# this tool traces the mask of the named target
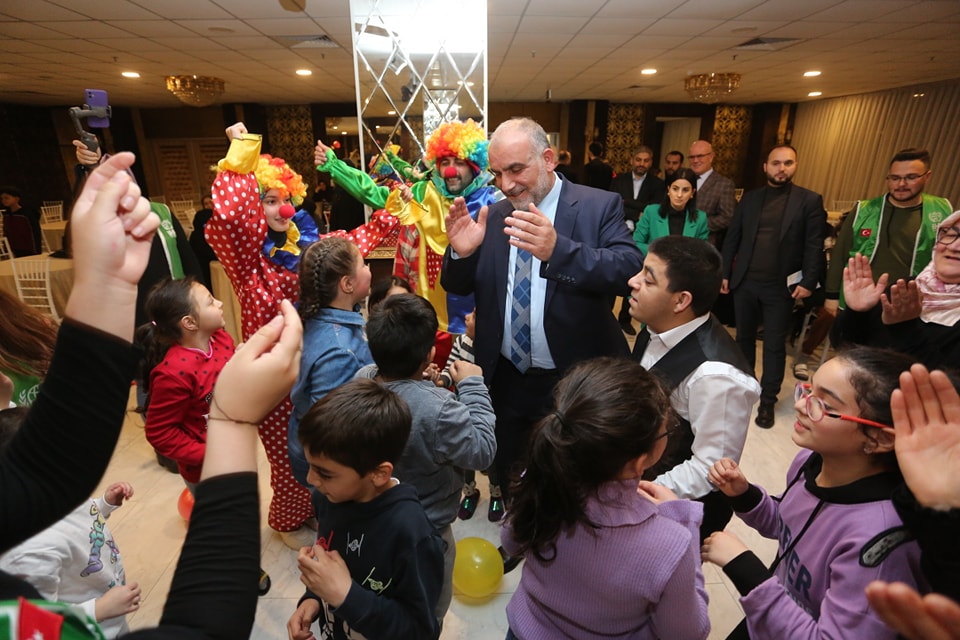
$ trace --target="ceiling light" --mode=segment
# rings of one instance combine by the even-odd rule
[[[308,69],[297,69],[295,73],[300,76],[308,76],[312,75],[312,70]]]
[[[695,101],[706,103],[716,103],[735,92],[740,86],[741,75],[736,73],[707,73],[688,76],[685,80],[685,89]]]
[[[126,78],[140,78],[140,74],[138,72],[132,71],[125,71],[121,73],[121,75]]]
[[[920,98],[925,96],[925,93],[921,91],[918,91],[912,94],[913,99],[914,98]]]
[[[392,110],[391,110],[387,112],[389,116],[390,115],[396,115],[396,111]]]
[[[808,97],[818,97],[822,95],[822,92],[818,91],[814,91],[807,93]]]
[[[821,75],[821,71],[817,70],[810,70],[812,71],[808,71],[804,72],[803,76],[806,77],[817,77]]]
[[[166,88],[185,104],[198,107],[208,106],[214,103],[224,92],[225,84],[224,80],[216,77],[192,75],[166,76]]]
[[[653,75],[657,73],[657,69],[651,68],[646,68],[641,70],[641,74],[644,75]]]

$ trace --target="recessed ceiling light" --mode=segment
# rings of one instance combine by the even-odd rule
[[[920,98],[925,96],[925,93],[919,91],[911,95],[915,98]]]
[[[389,116],[390,115],[396,115],[396,111],[392,110],[391,110],[387,112]]]
[[[296,69],[296,74],[300,76],[308,76],[312,75],[312,70],[308,69]]]
[[[125,71],[121,73],[121,75],[126,78],[140,78],[140,74],[138,72],[132,71]]]
[[[817,70],[812,70],[804,72],[804,77],[816,77],[821,75],[821,71]]]
[[[822,92],[818,91],[814,91],[807,93],[808,97],[818,97],[822,95]]]
[[[646,68],[641,70],[641,74],[644,75],[653,75],[657,73],[657,69],[653,68]]]
[[[346,130],[342,130],[341,133],[342,135],[346,135],[347,133],[347,131]]]

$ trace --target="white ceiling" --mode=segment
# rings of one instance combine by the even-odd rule
[[[731,101],[742,103],[803,101],[809,91],[820,90],[825,98],[912,85],[960,77],[960,0],[488,0],[490,101],[542,101],[550,89],[553,100],[604,99],[619,102],[684,102],[683,80],[688,74],[727,71],[742,73],[742,88]],[[307,0],[304,12],[283,9],[302,0],[5,0],[0,3],[0,102],[46,105],[79,105],[85,88],[106,89],[113,105],[151,107],[180,105],[165,89],[163,76],[174,74],[213,75],[227,81],[223,102],[282,104],[355,101],[349,0]],[[753,38],[795,38],[799,41],[779,51],[738,51],[733,48]],[[319,36],[327,34],[339,48],[296,48],[283,36]],[[824,72],[818,79],[801,77],[809,68]],[[119,76],[127,69],[142,75],[132,81]],[[297,68],[312,68],[312,77],[294,75]],[[658,68],[657,75],[641,76],[641,68]]]

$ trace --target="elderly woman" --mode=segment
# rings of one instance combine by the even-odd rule
[[[888,274],[883,274],[874,282],[867,257],[858,255],[850,259],[844,271],[844,293],[849,313],[844,314],[841,334],[846,340],[878,346],[887,346],[912,355],[931,369],[944,366],[955,367],[960,360],[960,211],[956,211],[939,224],[931,262],[916,278],[908,282],[902,279],[892,285],[887,294]],[[881,322],[875,322],[878,314]]]

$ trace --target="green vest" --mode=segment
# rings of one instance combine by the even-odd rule
[[[20,599],[0,601],[0,640],[34,640],[39,637],[48,640],[105,640],[103,633],[97,623],[86,615],[79,606],[55,602]]]
[[[161,221],[156,233],[161,241],[165,257],[167,261],[172,279],[181,279],[185,276],[180,255],[177,246],[177,240],[172,221],[172,215],[166,204],[150,202],[151,211],[157,214]]]
[[[910,264],[910,273],[914,277],[929,264],[935,243],[938,224],[952,213],[952,207],[948,199],[923,193],[922,198],[922,220],[914,245],[914,249]],[[853,240],[848,258],[853,257],[858,253],[866,256],[873,261],[882,227],[882,216],[887,194],[873,199],[859,201],[855,210],[852,228]],[[845,308],[842,288],[840,295],[840,307]]]

